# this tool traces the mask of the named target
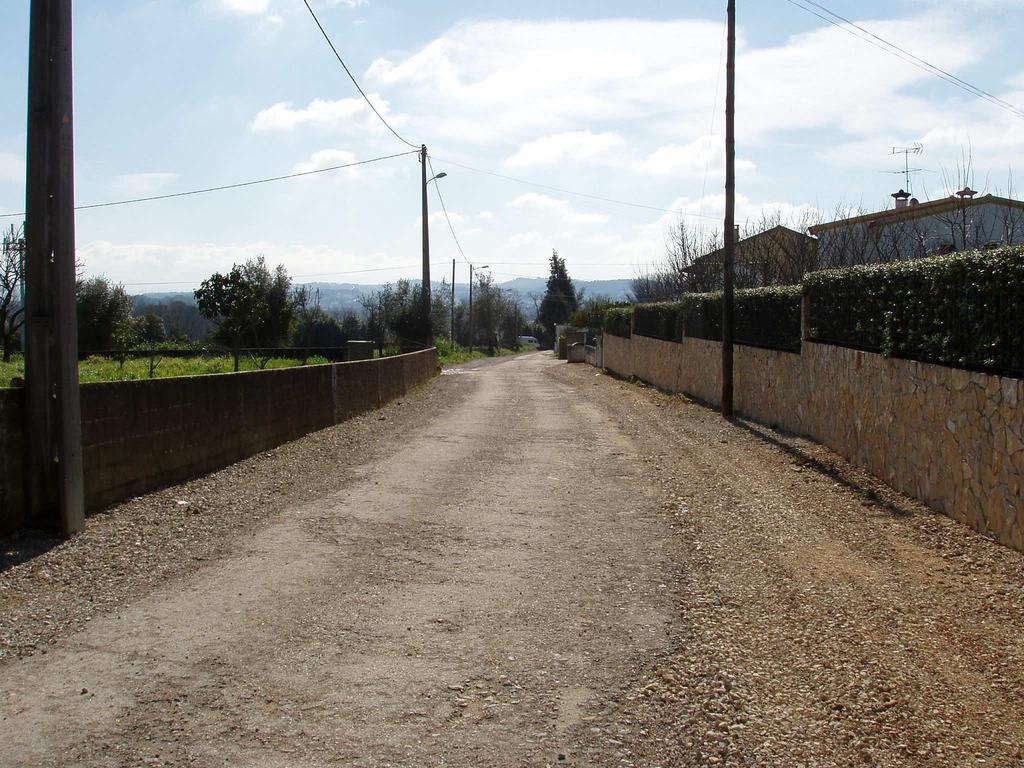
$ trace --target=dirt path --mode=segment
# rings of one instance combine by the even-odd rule
[[[85,537],[0,572],[0,612],[22,619],[3,630],[19,653],[0,662],[0,765],[462,766],[627,765],[642,766],[1011,766],[1024,759],[1024,559],[899,496],[814,445],[741,423],[731,424],[700,406],[535,354],[463,369],[411,395],[403,406],[325,431],[201,481],[138,500],[91,522]],[[206,498],[206,539],[187,518],[179,533],[206,553],[201,561],[172,562],[153,544],[132,550],[153,579],[97,571],[94,614],[69,596],[68,579],[87,571],[85,542],[102,541],[106,555],[140,535],[128,520],[166,517],[175,496]],[[237,522],[247,509],[255,517],[251,532]],[[236,510],[222,495],[248,500]]]
[[[668,523],[642,475],[635,448],[598,410],[546,376],[547,360],[530,355],[458,374],[473,381],[463,397],[379,460],[367,464],[345,488],[286,511],[252,536],[241,538],[229,556],[91,623],[47,652],[0,667],[0,735],[5,765],[544,765],[571,751],[567,734],[596,696],[606,700],[643,656],[667,652],[674,609]]]

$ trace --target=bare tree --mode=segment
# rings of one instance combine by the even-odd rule
[[[11,225],[3,236],[0,254],[0,341],[2,345],[3,362],[10,362],[15,340],[24,323],[24,307],[21,301],[20,292],[24,274],[24,264],[25,242],[21,229]]]

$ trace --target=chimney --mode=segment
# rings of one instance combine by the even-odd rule
[[[895,209],[901,209],[907,206],[910,194],[901,188],[898,192],[891,195],[895,200]]]

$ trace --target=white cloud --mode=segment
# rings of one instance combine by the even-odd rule
[[[271,4],[270,0],[218,0],[218,5],[227,12],[242,15],[262,15],[267,13]]]
[[[706,173],[722,174],[725,167],[725,154],[724,139],[719,136],[705,135],[685,145],[670,144],[660,147],[646,158],[635,166],[636,171],[657,175],[698,177]],[[750,160],[736,159],[736,171],[753,171],[757,167]]]
[[[364,132],[368,130],[376,132],[385,130],[364,100],[360,98],[348,98],[336,100],[325,100],[317,98],[305,107],[296,108],[290,102],[279,102],[259,112],[250,124],[250,129],[255,132],[289,131],[302,126],[309,126],[343,131]],[[402,124],[402,117],[390,114],[388,103],[377,94],[369,93],[369,97],[379,112],[395,125]]]
[[[338,149],[325,149],[314,152],[309,159],[295,164],[293,168],[293,173],[306,173],[355,162],[357,157],[350,151]],[[351,174],[355,169],[346,169],[347,173]]]
[[[288,6],[278,0],[214,0],[215,7],[222,11],[239,16],[261,17],[276,24],[282,23],[284,19],[274,10],[280,8],[283,13]],[[312,4],[316,7],[332,7],[343,6],[354,9],[368,4],[368,0],[325,0]]]
[[[484,210],[477,214],[477,218],[482,221],[489,221],[494,219],[494,213],[488,210]]]
[[[0,153],[0,181],[24,182],[25,178],[25,161],[21,156],[5,153]]]
[[[564,132],[545,136],[521,145],[519,150],[505,162],[509,167],[562,164],[569,162],[595,162],[609,164],[617,164],[617,160],[611,153],[626,142],[618,133],[610,132],[595,134],[589,130]]]
[[[522,195],[510,201],[509,207],[529,209],[557,215],[564,223],[572,225],[579,224],[602,224],[607,222],[608,218],[605,214],[597,213],[585,213],[577,212],[568,201],[554,198],[544,194],[530,192]]]
[[[135,195],[147,195],[154,194],[179,178],[179,174],[170,172],[154,172],[150,173],[140,173],[120,175],[114,178],[113,186],[121,193]]]
[[[704,127],[711,104],[712,89],[701,87],[717,66],[722,24],[700,21],[654,21],[610,19],[590,21],[487,21],[462,23],[407,57],[377,59],[367,71],[368,79],[390,89],[408,89],[401,102],[405,109],[410,100],[444,105],[444,110],[435,110],[429,119],[438,134],[475,143],[510,142],[520,146],[523,135],[587,134],[581,127],[620,120],[664,119],[668,113],[700,114]]]

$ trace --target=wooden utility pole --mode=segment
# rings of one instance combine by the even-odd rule
[[[469,288],[468,311],[468,322],[469,332],[468,347],[470,354],[472,354],[474,341],[473,334],[473,274],[474,268],[471,263],[469,266]]]
[[[456,273],[456,261],[453,257],[452,276],[451,301],[451,330],[450,337],[454,345],[455,342],[455,313],[456,291],[455,287]]]
[[[421,164],[422,194],[421,204],[422,210],[422,293],[425,341],[429,343],[433,334],[430,327],[431,303],[430,270],[428,213],[427,180],[427,149],[426,145],[421,145],[420,158]]]
[[[735,105],[735,0],[727,0],[727,53],[725,133],[726,189],[724,233],[724,266],[722,324],[722,381],[721,404],[723,417],[733,416],[733,330],[734,308],[734,264],[736,237],[735,232],[735,142],[734,129]]]
[[[54,526],[58,523],[66,536],[83,529],[84,513],[75,284],[75,254],[72,57],[72,0],[31,0],[30,20],[27,145],[25,302],[26,310],[26,487],[29,519],[34,525]]]

